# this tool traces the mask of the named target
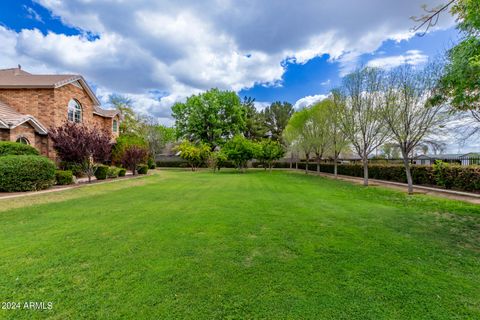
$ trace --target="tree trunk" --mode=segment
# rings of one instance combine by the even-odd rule
[[[309,156],[307,153],[306,155],[306,163],[305,170],[305,174],[308,174],[309,158]]]
[[[317,174],[320,175],[320,160],[318,156],[317,159]]]
[[[410,164],[408,158],[408,154],[406,154],[402,149],[403,160],[406,173],[408,188],[408,194],[413,194],[413,182],[411,173],[411,169]]]
[[[364,174],[364,186],[368,186],[368,158],[365,158],[365,156],[363,160]]]
[[[338,170],[337,169],[338,166],[337,161],[337,157],[335,157],[334,160],[334,174],[335,178],[338,178],[338,173],[337,175]]]
[[[295,169],[298,170],[298,161],[296,161],[295,164]]]

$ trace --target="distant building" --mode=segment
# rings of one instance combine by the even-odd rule
[[[432,165],[436,160],[440,160],[444,162],[451,163],[455,163],[463,165],[476,165],[480,164],[480,153],[471,152],[466,154],[451,154],[429,155],[420,155],[413,158],[413,163],[417,165]]]

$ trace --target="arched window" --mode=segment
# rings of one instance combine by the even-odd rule
[[[116,133],[118,130],[118,122],[115,118],[113,121],[112,127],[112,131]]]
[[[27,145],[30,145],[30,143],[28,139],[24,137],[20,137],[16,139],[16,142],[19,143]]]
[[[69,101],[68,106],[68,120],[74,122],[78,123],[82,122],[82,110],[81,106],[77,100],[76,100],[73,99]]]

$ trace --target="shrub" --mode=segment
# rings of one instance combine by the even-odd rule
[[[0,156],[15,155],[39,155],[39,152],[33,147],[32,146],[20,143],[7,141],[0,141]]]
[[[0,191],[10,192],[23,191],[30,191],[46,189],[55,183],[55,166],[53,162],[46,157],[31,155],[10,155],[0,157]]]
[[[147,164],[149,169],[154,169],[156,168],[156,164],[154,160],[150,157],[149,159],[148,157]]]
[[[56,170],[55,173],[56,184],[59,185],[68,185],[73,183],[73,175],[72,171],[68,170]]]
[[[101,130],[98,128],[72,122],[65,122],[62,126],[51,129],[49,135],[53,142],[53,147],[57,153],[58,157],[63,161],[72,162],[81,164],[82,170],[88,177],[89,181],[94,174],[96,167],[96,163],[103,163],[110,159],[112,146],[110,134],[105,130]]]
[[[187,161],[193,172],[199,167],[204,165],[209,157],[211,152],[210,148],[207,144],[203,143],[193,143],[187,140],[186,140],[176,147],[176,149],[180,154],[179,156]]]
[[[148,150],[146,148],[132,145],[126,148],[123,154],[122,163],[123,167],[130,169],[132,171],[133,175],[136,175],[136,170],[139,164],[144,162],[147,158],[148,154]]]
[[[116,167],[109,167],[107,173],[107,177],[110,178],[117,178],[119,175],[119,173],[121,169]]]
[[[126,169],[122,168],[119,168],[118,175],[120,177],[124,177],[126,174]]]
[[[137,169],[138,174],[147,174],[148,170],[148,165],[144,164],[142,164],[138,166]]]
[[[109,169],[109,167],[104,165],[101,165],[97,167],[94,174],[97,180],[105,180],[107,177]]]
[[[61,161],[59,164],[59,168],[62,170],[66,170],[71,171],[74,176],[78,178],[84,177],[85,175],[84,171],[83,173],[83,168],[81,164],[76,163],[72,162]]]

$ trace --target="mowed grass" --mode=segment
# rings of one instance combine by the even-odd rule
[[[480,206],[418,195],[408,196],[400,192],[372,187],[368,188],[334,180],[285,171],[264,172],[252,170],[245,174],[226,171],[220,173],[165,170],[143,178],[93,186],[52,194],[0,201],[0,302],[53,301],[53,309],[44,311],[22,310],[0,310],[0,317],[22,319],[281,319],[480,319]]]

